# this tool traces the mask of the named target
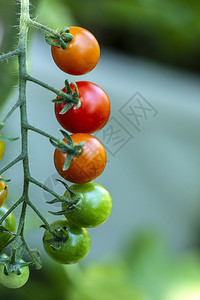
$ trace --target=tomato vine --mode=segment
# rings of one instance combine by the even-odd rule
[[[8,279],[20,275],[18,283],[10,284],[10,287],[19,287],[23,285],[23,276],[21,276],[28,266],[34,264],[37,269],[41,268],[41,264],[38,251],[30,249],[26,241],[24,234],[25,220],[28,206],[36,213],[43,223],[42,227],[46,230],[43,239],[44,247],[49,255],[64,263],[73,263],[79,261],[88,253],[90,246],[90,239],[89,234],[86,229],[74,223],[73,215],[71,215],[72,223],[67,218],[68,212],[75,210],[79,211],[81,206],[84,204],[86,208],[81,208],[83,213],[80,215],[86,214],[87,208],[91,210],[92,204],[88,202],[85,198],[92,196],[91,201],[94,201],[93,197],[95,192],[97,197],[103,197],[98,204],[99,213],[103,206],[102,217],[95,221],[95,213],[93,213],[93,219],[91,223],[83,222],[88,227],[94,227],[101,224],[106,221],[111,212],[112,202],[110,195],[105,189],[97,184],[86,186],[93,188],[94,192],[89,192],[82,186],[80,194],[71,191],[65,182],[63,184],[68,192],[63,195],[58,194],[48,187],[32,177],[29,163],[28,140],[28,132],[32,131],[48,138],[51,144],[56,148],[55,153],[62,157],[62,162],[55,161],[55,165],[59,173],[66,179],[72,182],[82,183],[91,181],[101,174],[105,167],[106,163],[106,153],[102,144],[94,137],[88,134],[102,128],[108,120],[110,112],[110,103],[108,98],[104,91],[99,87],[90,83],[93,86],[103,95],[102,103],[106,103],[107,107],[106,114],[99,104],[97,115],[105,119],[95,128],[90,128],[90,131],[83,134],[77,133],[70,135],[63,130],[60,130],[65,139],[59,139],[44,131],[29,124],[27,116],[27,110],[26,87],[28,81],[32,82],[45,88],[56,94],[57,98],[51,101],[62,105],[62,116],[71,109],[79,109],[82,103],[76,83],[71,85],[66,79],[64,91],[59,90],[31,76],[27,71],[26,61],[27,53],[27,44],[28,30],[31,27],[44,31],[47,43],[58,49],[58,45],[62,52],[67,50],[73,40],[73,35],[70,34],[69,28],[65,28],[59,33],[31,19],[29,13],[29,0],[21,0],[21,6],[19,40],[17,49],[8,53],[1,55],[0,60],[17,57],[19,66],[19,96],[17,101],[0,123],[0,131],[5,125],[5,124],[14,111],[19,108],[20,112],[21,136],[21,153],[12,161],[0,170],[0,174],[2,174],[22,160],[24,179],[22,196],[12,206],[10,209],[4,209],[4,213],[0,220],[0,234],[10,234],[10,238],[6,240],[0,250],[0,282],[9,287]],[[31,183],[46,191],[56,198],[50,203],[61,202],[64,210],[53,214],[63,214],[66,219],[49,224],[46,219],[38,209],[34,205],[29,196],[29,187]],[[93,156],[97,155],[98,161],[93,169],[96,175],[86,174],[84,179],[76,178],[76,174],[70,174],[66,176],[68,171],[72,173],[72,166],[76,160],[86,165],[90,149],[94,145],[99,148],[92,148]],[[19,205],[21,205],[21,211],[16,233],[11,232],[6,226],[8,219]],[[84,63],[84,72],[82,66],[81,75],[90,71],[96,66],[100,55],[98,43],[91,33],[84,29],[84,34],[89,35],[97,49],[96,57],[89,67]],[[0,207],[4,203],[7,193],[6,179],[0,178],[0,184],[5,187],[5,192],[2,188]],[[0,135],[1,149],[1,159],[4,151],[4,141],[8,140],[13,141],[17,138],[10,138]],[[2,253],[12,242],[13,244],[10,257]],[[27,263],[22,260],[25,250],[29,255],[31,260]],[[73,248],[70,239],[76,242],[77,246]],[[27,270],[24,282],[28,280],[29,272]],[[84,50],[87,54],[87,48],[84,44]],[[79,33],[83,30],[79,27],[78,31]],[[76,32],[76,28],[72,27],[74,32]],[[87,115],[84,110],[85,120]],[[76,57],[74,57],[74,64],[76,61]],[[99,96],[98,101],[102,101]],[[92,118],[95,119],[94,112]],[[85,249],[83,245],[88,245]],[[5,274],[1,274],[2,269]],[[83,196],[84,192],[88,195]],[[59,259],[60,254],[63,258]],[[87,170],[91,169],[90,165]],[[88,102],[92,102],[91,98]],[[73,85],[73,92],[71,87]]]

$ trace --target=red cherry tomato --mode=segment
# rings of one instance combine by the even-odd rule
[[[64,103],[55,103],[55,114],[58,121],[63,128],[70,132],[75,133],[81,132],[84,133],[93,133],[101,129],[107,122],[109,118],[110,114],[110,102],[108,97],[104,90],[97,85],[93,83],[85,81],[76,82],[79,93],[79,98],[81,101],[81,106],[77,109],[75,105],[64,114],[60,114],[60,113],[66,104]],[[75,89],[73,84],[69,84],[73,92]],[[66,87],[62,91],[66,93]],[[57,97],[58,100],[60,97]]]
[[[87,73],[94,69],[98,62],[100,57],[100,48],[98,43],[94,35],[84,28],[72,26],[73,27],[69,27],[70,32],[73,36],[73,40],[69,43],[67,49],[62,49],[61,47],[51,46],[51,50],[52,56],[57,66],[63,71],[69,74],[74,75],[82,75]]]
[[[95,137],[91,135],[84,133],[78,133],[70,135],[75,145],[81,143],[79,142],[84,142],[83,153],[79,156],[73,158],[68,169],[63,172],[63,166],[65,162],[67,154],[60,151],[60,150],[56,149],[54,153],[54,162],[56,169],[61,176],[65,179],[71,182],[76,183],[85,183],[93,180],[99,176],[103,171],[106,165],[107,158],[105,149],[101,142]],[[65,139],[62,140],[66,143],[68,142]]]

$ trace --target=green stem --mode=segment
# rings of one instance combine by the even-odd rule
[[[1,123],[1,127],[5,126],[4,125],[4,124],[12,114],[22,103],[22,102],[18,100],[13,106],[7,114]]]
[[[19,203],[20,205],[23,201],[24,200],[22,196],[18,201],[14,203],[10,209],[4,214],[0,220],[0,226],[6,218],[11,214],[11,212],[19,206]]]
[[[3,168],[0,170],[0,174],[2,174],[17,163],[22,160],[23,160],[23,156],[21,153],[19,156]]]
[[[46,229],[50,232],[52,232],[52,229],[50,225],[46,220],[42,214],[40,212],[34,205],[33,203],[29,201],[28,204],[38,216],[42,221],[46,227]]]
[[[27,125],[24,125],[27,129],[35,132],[52,140],[58,143],[58,144],[62,144],[64,142],[61,139],[58,139],[51,135],[33,126],[29,124],[25,124]],[[73,151],[75,149],[69,145],[65,143],[64,144],[64,145],[69,151]]]
[[[17,247],[19,239],[23,236],[24,225],[26,213],[27,203],[26,199],[24,199],[21,212],[20,218],[17,231],[15,240],[13,248],[14,246],[14,248]]]
[[[10,52],[0,55],[0,60],[7,59],[11,57],[20,55],[21,52],[20,49],[16,49],[16,50]]]
[[[44,31],[45,33],[49,33],[53,35],[57,34],[57,31],[53,30],[50,28],[44,25],[32,20],[33,19],[29,19],[29,26],[35,27],[37,29]]]
[[[20,29],[18,49],[20,50],[20,54],[18,58],[19,66],[19,94],[20,108],[21,130],[21,140],[23,160],[24,181],[23,188],[23,193],[22,195],[23,203],[19,223],[16,238],[14,243],[13,252],[17,246],[19,239],[23,234],[23,231],[28,199],[29,195],[29,182],[28,178],[30,173],[29,167],[28,148],[28,130],[22,126],[25,123],[27,123],[27,117],[26,94],[26,80],[25,76],[27,72],[26,67],[27,40],[28,29],[29,11],[29,0],[22,0],[21,3]]]
[[[29,247],[24,237],[24,236],[21,237],[23,244],[24,242],[24,244],[26,248],[26,250],[34,263],[35,263],[37,269],[40,269],[41,267],[40,259],[38,258],[37,257]]]
[[[71,203],[72,205],[72,201],[70,201],[66,198],[64,196],[60,196],[60,195],[56,193],[45,185],[41,183],[35,179],[31,177],[30,176],[29,181],[32,183],[36,185],[42,189],[45,190],[52,195],[61,201],[63,201],[63,199],[66,203],[70,205]]]
[[[58,90],[51,86],[41,81],[36,78],[33,77],[28,74],[26,74],[26,80],[29,81],[34,82],[34,83],[39,85],[53,92],[59,96],[63,98],[72,102],[74,102],[74,104],[78,104],[78,102],[76,98],[75,98],[71,95],[67,94],[60,90]]]

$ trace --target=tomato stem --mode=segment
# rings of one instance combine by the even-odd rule
[[[64,93],[62,90],[58,90],[51,86],[47,84],[42,81],[38,80],[38,79],[33,77],[28,74],[26,74],[25,77],[27,81],[29,81],[34,82],[34,83],[39,85],[53,92],[58,96],[61,97],[66,100],[66,102],[67,104],[67,101],[72,102],[77,105],[78,103],[79,105],[80,99],[79,101],[78,97],[74,97],[73,95]]]
[[[10,58],[14,56],[20,56],[18,55],[22,52],[21,51],[20,49],[16,49],[16,50],[10,52],[0,55],[0,60],[6,59]]]
[[[57,33],[58,32],[42,24],[39,24],[41,23],[35,21],[30,18],[29,17],[28,24],[30,26],[32,26],[39,30],[46,32],[44,33],[49,33],[53,35],[56,35]]]

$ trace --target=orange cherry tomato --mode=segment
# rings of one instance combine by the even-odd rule
[[[7,197],[7,186],[5,182],[1,181],[0,182],[0,207],[3,205]],[[1,175],[0,178],[3,178]]]
[[[100,141],[95,137],[89,134],[83,133],[77,133],[70,135],[75,145],[81,143],[79,142],[84,142],[83,153],[79,156],[73,158],[68,169],[64,171],[63,168],[67,155],[67,154],[60,151],[61,150],[56,149],[54,153],[54,161],[55,167],[59,174],[65,179],[71,182],[76,183],[84,183],[89,182],[93,180],[99,176],[103,171],[106,165],[107,155],[104,147]],[[65,139],[62,140],[66,143],[68,142]]]
[[[98,42],[92,33],[85,29],[80,27],[71,26],[69,28],[70,32],[73,36],[73,40],[69,43],[67,49],[62,49],[61,47],[51,46],[51,50],[52,56],[57,66],[63,71],[69,74],[74,75],[82,75],[87,73],[94,69],[98,62],[100,57],[100,48]]]

